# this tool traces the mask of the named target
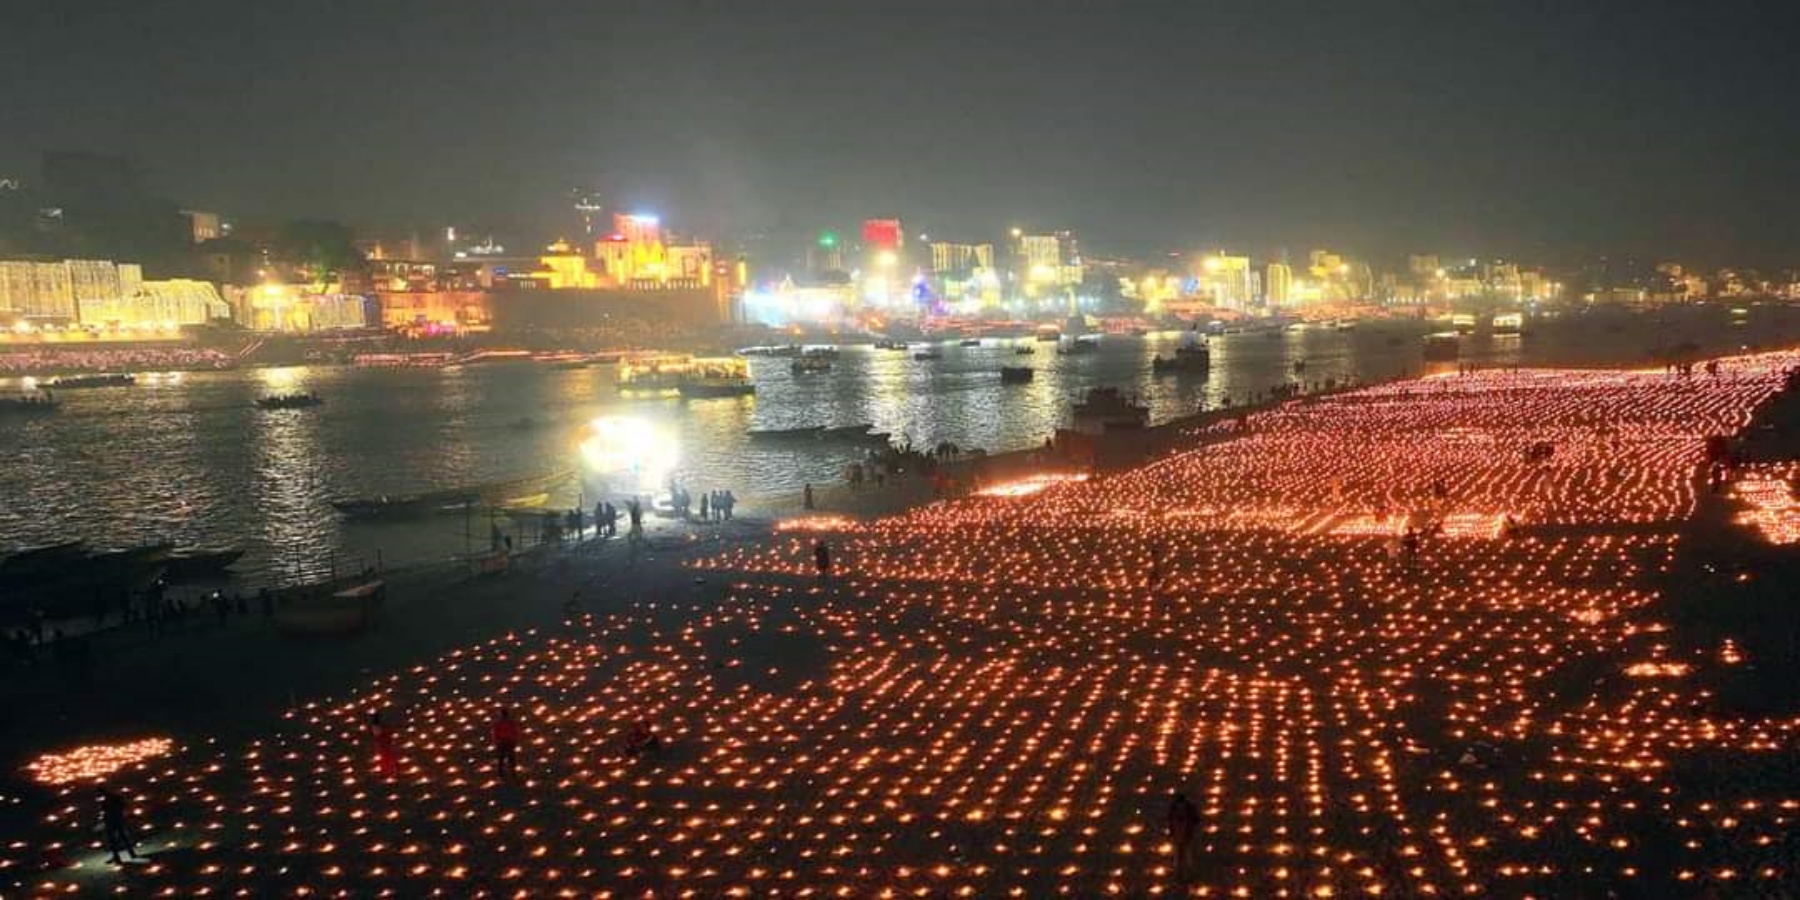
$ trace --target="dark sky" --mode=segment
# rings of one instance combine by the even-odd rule
[[[941,235],[989,239],[1009,224],[1077,228],[1091,248],[1133,251],[1215,244],[1255,251],[1322,244],[1381,255],[1414,249],[1537,257],[1632,251],[1716,262],[1800,263],[1800,3],[1588,2],[1247,3],[964,0],[663,2],[462,0],[267,3],[25,0],[6,9],[0,43],[0,170],[34,175],[37,153],[55,147],[129,153],[167,194],[247,220],[309,215],[382,226],[460,221],[531,222],[558,213],[572,184],[595,182],[620,204],[661,211],[674,226],[720,231],[769,223],[811,228],[889,212]]]

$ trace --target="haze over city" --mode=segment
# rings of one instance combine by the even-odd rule
[[[1708,265],[1790,265],[1798,237],[1790,202],[1800,185],[1792,151],[1800,126],[1783,110],[1800,81],[1800,65],[1787,46],[1795,13],[1781,3],[1425,4],[1014,3],[453,3],[235,4],[36,3],[10,12],[0,76],[0,171],[29,169],[41,149],[105,149],[137,158],[163,192],[243,219],[330,218],[371,227],[428,227],[451,220],[509,229],[542,225],[572,184],[599,184],[619,206],[677,216],[709,234],[896,214],[931,231],[981,236],[1013,224],[1079,228],[1105,253],[1152,253],[1220,242],[1264,249],[1334,244],[1365,254],[1456,252],[1563,259],[1588,254],[1680,255]]]

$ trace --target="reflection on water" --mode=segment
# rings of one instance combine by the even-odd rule
[[[1304,381],[1385,378],[1420,369],[1419,323],[1381,323],[1349,331],[1318,329],[1215,337],[1210,378],[1152,375],[1150,358],[1174,353],[1179,334],[1106,339],[1097,353],[1059,357],[1051,344],[1025,342],[1036,354],[1015,357],[1011,342],[942,347],[942,359],[915,362],[910,353],[846,346],[830,373],[794,375],[785,359],[752,359],[756,396],[698,401],[620,399],[609,368],[567,370],[508,363],[443,370],[391,370],[303,367],[142,378],[138,387],[65,392],[59,414],[0,422],[0,549],[80,537],[106,547],[165,540],[180,545],[247,546],[245,569],[292,573],[372,563],[378,550],[388,563],[446,555],[486,541],[488,522],[453,517],[403,525],[344,523],[328,505],[331,498],[395,495],[562,470],[588,470],[550,499],[554,506],[591,505],[600,494],[643,488],[643,469],[586,466],[581,446],[600,417],[631,418],[669,435],[677,475],[694,491],[729,487],[743,497],[793,492],[804,482],[830,482],[862,451],[853,444],[750,441],[746,430],[863,424],[921,447],[944,441],[996,451],[1034,446],[1067,418],[1070,404],[1092,387],[1112,386],[1139,397],[1158,422],[1290,381],[1302,359]],[[1757,307],[1744,320],[1716,310],[1544,324],[1526,338],[1474,336],[1466,341],[1465,358],[1492,364],[1555,362],[1638,363],[1650,348],[1689,338],[1711,348],[1794,339],[1797,319],[1787,308]],[[263,395],[316,390],[327,402],[317,409],[258,410],[253,401]],[[1030,365],[1038,371],[1030,384],[1000,385],[1001,365]]]

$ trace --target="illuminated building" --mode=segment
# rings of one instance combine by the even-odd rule
[[[74,322],[77,313],[69,266],[64,262],[0,261],[0,307],[15,311],[29,318]]]
[[[435,334],[458,333],[486,328],[491,323],[492,313],[489,294],[473,291],[403,291],[399,292],[383,292],[376,295],[382,327],[414,334]]]
[[[565,241],[559,240],[548,247],[545,254],[539,258],[540,269],[532,274],[532,278],[550,290],[591,289],[600,286],[600,276],[589,269],[588,258],[578,252]]]
[[[822,231],[814,242],[806,248],[806,266],[809,272],[815,275],[831,272],[841,272],[846,271],[841,243],[837,235],[831,231]]]
[[[81,304],[115,302],[138,295],[143,283],[140,265],[99,260],[63,260],[58,262],[0,261],[0,309],[10,309],[30,318],[72,323],[80,320]]]
[[[669,290],[713,287],[714,281],[713,251],[710,244],[698,241],[680,242],[664,234],[658,217],[638,214],[619,214],[614,216],[614,230],[595,243],[595,255],[598,271],[592,273],[595,282],[583,286],[617,288],[633,290]]]
[[[865,251],[878,253],[884,251],[899,252],[904,246],[904,234],[901,221],[895,217],[885,219],[870,219],[863,221],[861,233]]]
[[[1345,267],[1343,258],[1338,254],[1322,249],[1314,249],[1309,254],[1309,274],[1313,279],[1322,281],[1336,276],[1342,273]]]
[[[776,327],[798,324],[830,324],[842,318],[857,304],[856,286],[852,283],[800,286],[788,277],[771,289],[747,291],[743,294],[743,319],[748,322]]]
[[[231,318],[231,310],[211,282],[187,279],[143,281],[133,295],[108,298],[80,299],[78,305],[81,324],[119,328],[171,328],[189,325],[202,325],[213,321]]]
[[[366,301],[362,296],[340,293],[315,293],[294,285],[270,283],[243,289],[235,295],[238,321],[252,330],[282,332],[308,332],[365,328],[369,321]]]
[[[1432,278],[1440,267],[1439,258],[1433,254],[1414,254],[1408,256],[1408,272],[1417,279],[1428,280]]]
[[[1229,309],[1244,310],[1250,307],[1254,292],[1252,281],[1253,271],[1249,257],[1216,253],[1202,257],[1194,274],[1199,286],[1198,294],[1209,298],[1213,305]]]
[[[197,244],[225,236],[226,232],[218,213],[193,210],[182,210],[180,214],[188,221],[192,242]]]
[[[1289,305],[1292,301],[1292,268],[1286,263],[1276,262],[1267,265],[1264,286],[1267,305],[1278,307]]]
[[[930,246],[932,257],[932,270],[939,273],[964,273],[979,269],[991,269],[993,265],[993,246],[989,244],[971,244],[944,242],[932,242]]]
[[[1027,296],[1036,296],[1044,290],[1074,287],[1083,281],[1085,275],[1076,238],[1067,230],[1046,234],[1014,234],[1014,246],[1018,275]]]

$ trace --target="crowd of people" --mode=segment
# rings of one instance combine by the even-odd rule
[[[237,361],[235,357],[217,348],[181,346],[152,346],[96,349],[58,348],[0,352],[0,375],[23,375],[68,372],[159,371],[223,369],[232,367]]]

